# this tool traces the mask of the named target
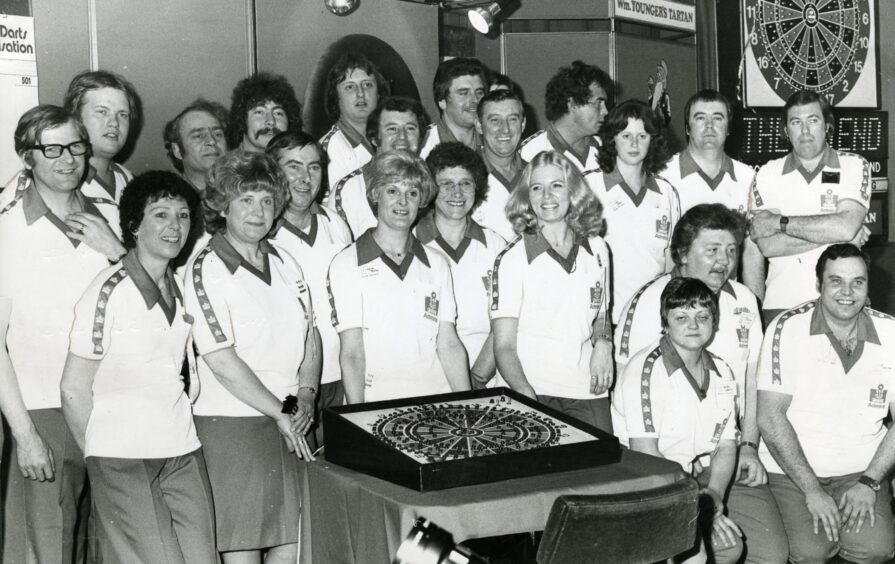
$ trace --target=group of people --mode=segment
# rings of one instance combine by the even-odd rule
[[[895,319],[869,308],[865,217],[872,189],[867,161],[826,145],[834,120],[827,99],[809,90],[792,95],[782,110],[782,132],[793,152],[754,170],[723,153],[733,114],[727,98],[712,89],[695,93],[683,109],[688,145],[672,156],[663,123],[646,102],[627,99],[609,109],[613,82],[600,68],[578,61],[560,68],[546,86],[546,127],[523,141],[525,106],[516,86],[469,58],[441,62],[432,85],[439,116],[431,123],[419,100],[391,95],[389,80],[362,54],[347,53],[329,70],[324,107],[334,126],[318,141],[302,130],[301,106],[285,77],[263,72],[238,82],[229,108],[200,98],[166,124],[163,143],[175,171],[149,171],[135,177],[116,161],[140,118],[137,94],[126,78],[102,70],[76,75],[61,106],[39,105],[20,117],[14,143],[24,167],[0,194],[0,406],[10,431],[5,484],[3,562],[212,563],[295,562],[298,541],[299,459],[312,462],[323,445],[320,410],[333,406],[503,385],[619,438],[626,447],[676,461],[699,481],[706,501],[702,533],[682,559],[695,562],[825,562],[836,554],[855,562],[884,562],[895,553],[889,474],[895,454],[884,420],[892,408],[893,364],[884,347],[895,338]]]

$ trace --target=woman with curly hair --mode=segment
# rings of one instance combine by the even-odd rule
[[[655,277],[669,271],[673,265],[667,253],[674,228],[681,214],[678,195],[673,186],[657,175],[670,158],[663,127],[647,103],[637,100],[628,100],[615,107],[609,114],[600,129],[601,145],[598,159],[602,172],[587,176],[589,183],[606,210],[606,241],[612,250],[613,260],[613,290],[612,321],[617,324],[623,307],[638,289]]]
[[[574,164],[556,151],[544,151],[535,156],[523,171],[522,176],[506,207],[507,215],[519,235],[496,259],[491,280],[491,316],[496,359],[500,374],[513,389],[569,415],[609,432],[612,428],[607,392],[612,383],[612,331],[608,317],[609,281],[609,252],[601,234],[604,228],[601,205]]]

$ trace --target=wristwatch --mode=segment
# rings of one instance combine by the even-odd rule
[[[865,485],[871,489],[875,492],[881,491],[881,486],[880,482],[870,477],[865,475],[861,475],[858,479],[858,483]]]
[[[307,389],[311,391],[312,395],[316,396],[317,392],[316,388],[312,386],[301,386],[300,385],[299,390],[300,391],[303,389]]]
[[[788,222],[789,224],[790,218],[787,216],[781,216],[779,222],[779,228],[781,233],[786,234],[787,230]]]

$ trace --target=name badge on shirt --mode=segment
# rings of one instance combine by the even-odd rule
[[[875,408],[884,408],[886,405],[886,401],[887,391],[882,383],[875,388],[870,388],[868,407]]]
[[[432,321],[437,322],[438,318],[439,301],[435,292],[432,292],[431,295],[425,298],[425,312],[424,317]]]
[[[667,240],[669,238],[670,228],[670,222],[667,215],[663,215],[661,219],[656,220],[656,230],[655,237],[658,238]]]
[[[718,384],[716,395],[721,396],[728,396],[737,394],[737,387],[736,382],[729,380],[721,380]]]
[[[591,301],[590,308],[596,310],[600,308],[602,301],[602,288],[600,282],[596,282],[594,287],[590,288]]]
[[[821,176],[821,183],[833,183],[838,184],[840,181],[840,173],[832,171],[822,171]]]
[[[366,266],[361,269],[360,274],[361,278],[371,277],[375,277],[379,275],[378,269],[374,266]]]
[[[821,212],[835,212],[837,208],[838,202],[838,195],[834,195],[831,189],[827,189],[825,194],[821,195]]]

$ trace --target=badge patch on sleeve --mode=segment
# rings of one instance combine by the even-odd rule
[[[655,237],[658,238],[667,240],[669,238],[670,230],[670,222],[667,215],[663,215],[661,219],[656,220],[656,230]]]
[[[432,292],[431,295],[425,298],[425,312],[424,317],[434,322],[438,322],[439,301],[435,292]]]
[[[591,301],[590,305],[591,309],[595,310],[599,310],[602,302],[602,289],[601,284],[599,281],[595,283],[595,286],[590,288],[590,293]]]

